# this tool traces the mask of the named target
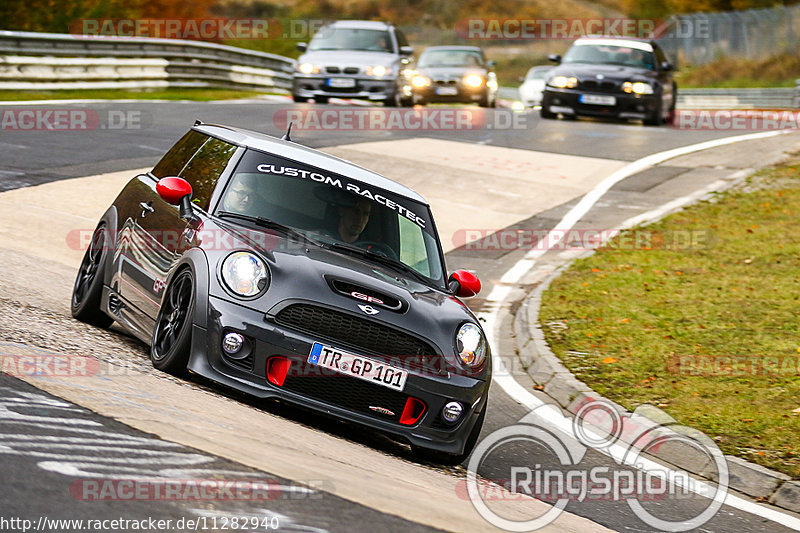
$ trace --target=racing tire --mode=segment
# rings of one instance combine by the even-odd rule
[[[178,273],[167,288],[156,321],[152,336],[150,357],[153,365],[156,369],[178,376],[185,374],[190,353],[194,311],[196,299],[194,278],[191,270],[187,268]]]
[[[477,443],[484,422],[486,411],[486,406],[480,415],[466,441],[464,451],[460,454],[453,454],[412,445],[412,451],[414,454],[415,458],[431,463],[449,466],[455,466],[461,464],[467,459],[474,449]]]
[[[675,84],[673,87],[673,92],[672,101],[665,121],[667,125],[672,125],[675,123],[676,113],[677,89],[677,87]]]
[[[295,95],[292,95],[292,98],[295,103],[306,103],[308,99],[306,98]]]
[[[314,96],[314,99],[315,103],[320,104],[327,104],[329,100],[329,97],[325,96]]]
[[[666,122],[665,118],[662,113],[662,105],[663,103],[661,98],[659,98],[652,114],[643,120],[644,124],[650,126],[660,126]]]
[[[100,224],[93,233],[91,242],[85,253],[77,274],[73,289],[71,301],[71,313],[73,317],[88,324],[107,329],[115,320],[101,309],[101,301],[105,267],[108,255],[107,234],[105,224]]]

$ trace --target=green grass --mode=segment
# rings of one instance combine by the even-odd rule
[[[632,410],[643,404],[657,405],[683,424],[698,428],[714,439],[722,450],[798,478],[800,473],[800,336],[800,162],[757,173],[743,189],[716,195],[714,201],[698,204],[641,230],[654,233],[650,249],[621,249],[609,246],[577,261],[558,278],[544,294],[540,317],[548,342],[567,367],[596,391]],[[676,368],[676,358],[683,356],[779,356],[794,367],[775,375],[726,375],[726,364],[721,374],[692,375],[691,367]],[[671,246],[688,234],[701,237],[694,246]]]
[[[246,98],[252,98],[265,93],[222,89],[169,88],[169,89],[135,91],[131,90],[100,89],[74,90],[34,91],[0,91],[0,101],[17,101],[63,99],[127,99],[150,100],[156,99],[161,100],[192,100],[203,101]]]
[[[759,87],[794,87],[796,78],[800,77],[800,57],[787,54],[782,54],[759,60],[754,60],[731,58],[723,58],[708,64],[700,66],[691,66],[682,67],[676,75],[676,80],[679,88],[736,88]]]

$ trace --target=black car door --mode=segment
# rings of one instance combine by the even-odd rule
[[[150,328],[157,315],[170,270],[189,245],[187,237],[187,221],[179,217],[179,208],[164,201],[156,192],[157,179],[169,176],[181,176],[189,182],[193,189],[192,203],[201,219],[205,216],[214,187],[237,147],[193,130],[183,137],[154,169],[151,174],[139,177],[141,194],[133,216],[128,222],[127,237],[122,244],[126,249],[122,255],[119,267],[123,298],[138,308],[147,322],[146,329]]]

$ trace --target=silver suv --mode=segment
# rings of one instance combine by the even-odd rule
[[[371,21],[337,21],[322,27],[308,44],[300,43],[297,47],[305,53],[298,59],[293,78],[293,97],[296,102],[303,102],[312,98],[318,103],[326,103],[330,97],[365,99],[383,103],[388,106],[412,105],[412,97],[409,77],[413,69],[412,49],[401,31],[390,24]]]

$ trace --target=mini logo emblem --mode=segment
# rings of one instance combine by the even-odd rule
[[[369,305],[358,305],[359,308],[365,313],[369,315],[374,315],[379,313],[379,310],[376,309]]]
[[[389,416],[395,416],[394,412],[386,408],[378,406],[369,406],[369,410],[370,409],[380,414],[386,415]]]

